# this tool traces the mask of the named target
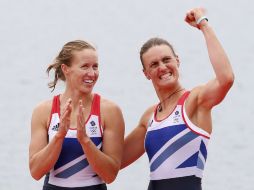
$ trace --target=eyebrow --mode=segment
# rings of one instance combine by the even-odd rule
[[[172,56],[167,55],[167,56],[162,57],[162,59],[161,59],[163,62],[169,59],[172,59]],[[155,60],[153,61],[151,61],[150,64],[158,63],[160,61]]]
[[[166,56],[162,58],[162,61],[164,61],[168,59],[172,59],[172,56]]]
[[[156,64],[160,61],[151,61],[149,64],[149,65]]]

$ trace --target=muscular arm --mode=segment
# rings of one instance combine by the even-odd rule
[[[65,123],[67,126],[64,127],[64,122],[60,125],[58,133],[54,137],[48,144],[47,140],[48,136],[47,133],[48,119],[49,121],[51,106],[51,102],[44,102],[35,108],[32,115],[31,126],[31,140],[29,150],[29,165],[31,174],[34,179],[38,180],[52,169],[55,164],[58,158],[62,148],[62,144],[69,125],[67,120]],[[69,108],[65,107],[65,111],[63,113],[62,117],[62,121],[69,116],[70,112]]]
[[[121,168],[123,168],[129,165],[139,158],[141,156],[142,156],[145,151],[144,146],[144,141],[147,129],[148,122],[154,109],[154,106],[153,106],[146,111],[141,118],[139,123],[137,127],[125,138],[124,143],[124,151],[122,161]]]
[[[234,79],[234,75],[228,58],[222,46],[216,36],[211,26],[210,27],[206,20],[202,20],[198,27],[195,21],[205,14],[203,9],[197,8],[199,9],[194,9],[188,13],[185,20],[192,26],[199,28],[203,34],[205,39],[208,51],[209,56],[213,69],[215,73],[215,78],[203,86],[199,88],[198,95],[198,104],[205,108],[210,109],[214,106],[220,103],[224,98],[231,87],[233,83]]]
[[[144,140],[146,132],[146,126],[144,126],[141,124],[139,124],[126,138],[124,142],[124,151],[121,165],[121,169],[129,165],[139,158],[141,156],[142,156],[145,151],[144,146]]]
[[[120,168],[123,149],[124,129],[124,122],[123,118],[122,113],[119,107],[111,102],[104,100],[101,107],[101,114],[103,118],[104,124],[103,140],[102,151],[99,150],[90,139],[89,137],[83,136],[79,141],[87,157],[88,161],[90,165],[93,169],[106,183],[110,183],[114,181]]]
[[[222,101],[233,84],[234,78],[233,72],[230,63],[226,54],[220,43],[217,38],[212,28],[208,25],[206,21],[203,21],[207,24],[203,24],[200,28],[204,35],[205,40],[207,45],[209,57],[215,73],[216,77],[212,80],[208,82],[200,92],[199,97],[200,101],[203,102],[206,107],[210,108],[218,104]]]

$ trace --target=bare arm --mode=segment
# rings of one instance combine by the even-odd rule
[[[139,123],[137,127],[125,138],[124,143],[124,151],[122,161],[121,168],[123,168],[129,165],[135,161],[141,156],[142,156],[145,151],[144,146],[144,142],[147,129],[148,122],[154,109],[154,106],[153,106],[146,111],[141,118]]]
[[[103,115],[105,128],[103,134],[103,151],[100,151],[82,129],[82,125],[78,125],[78,139],[87,157],[88,161],[90,165],[93,169],[106,183],[110,183],[114,181],[120,168],[123,149],[124,129],[124,122],[123,118],[122,113],[119,107],[111,102],[105,101],[102,103],[102,107],[101,114]],[[80,113],[82,108],[82,103],[80,106]],[[84,121],[80,116],[81,114],[79,114],[80,119]]]
[[[141,156],[142,156],[145,151],[144,146],[144,140],[146,132],[146,127],[140,124],[125,138],[124,143],[124,151],[121,165],[121,169],[129,165],[139,158]]]
[[[62,124],[60,124],[59,131],[52,140],[48,144],[47,140],[48,136],[47,135],[47,127],[50,114],[51,103],[46,102],[41,104],[35,108],[32,115],[31,126],[31,140],[29,150],[29,165],[31,174],[34,179],[38,180],[52,169],[55,164],[58,158],[61,151],[63,141],[69,125],[69,121],[68,118],[70,113],[70,109],[69,105],[65,107],[65,110],[63,114],[62,120]],[[65,122],[64,123],[64,118],[67,118]]]
[[[205,85],[200,88],[197,95],[198,97],[198,104],[205,108],[210,109],[214,106],[220,103],[224,98],[231,87],[233,83],[234,79],[234,75],[228,58],[222,46],[216,36],[212,28],[204,18],[198,26],[196,22],[200,17],[204,16],[205,12],[203,8],[198,8],[194,9],[187,13],[185,20],[188,23],[192,26],[200,29],[204,36],[206,43],[210,60],[215,74],[215,79],[211,80]]]

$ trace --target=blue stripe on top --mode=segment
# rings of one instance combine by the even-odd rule
[[[95,145],[98,146],[101,142],[102,144],[102,137],[90,137],[90,138]]]
[[[197,165],[199,152],[197,152],[190,157],[177,167],[178,168],[183,168],[195,166]]]
[[[63,143],[61,152],[59,156],[59,158],[54,167],[54,171],[55,170],[74,160],[84,154],[82,147],[78,141],[77,138],[65,138]],[[98,146],[102,141],[102,137],[92,137],[91,139],[96,146]]]
[[[161,164],[178,150],[188,143],[194,139],[198,137],[198,135],[193,133],[194,132],[190,131],[179,139],[174,142],[163,151],[153,162],[150,166],[150,171],[152,172],[158,168]]]
[[[183,125],[178,125],[166,127],[160,129],[149,131],[147,132],[145,142],[145,148],[149,158],[149,162],[152,158],[162,146],[175,136],[181,132],[186,128],[185,124],[181,124]]]
[[[55,170],[59,168],[73,160],[79,157],[84,154],[83,150],[80,144],[76,138],[65,138],[63,143],[61,152],[59,156],[59,158],[54,167]]]
[[[71,176],[80,171],[89,165],[88,161],[86,160],[88,159],[84,159],[75,164],[65,170],[61,172],[56,175],[55,176],[55,177],[62,178],[67,178]]]
[[[207,151],[206,146],[203,141],[204,140],[201,140],[200,151],[206,161],[207,158]]]

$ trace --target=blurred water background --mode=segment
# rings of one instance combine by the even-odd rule
[[[179,0],[175,1],[161,0],[96,1],[80,0],[0,0],[0,119],[1,123],[0,154],[0,190],[32,190],[41,189],[43,180],[35,181],[30,175],[28,165],[28,149],[30,138],[30,121],[32,110],[37,103],[49,98],[63,90],[64,85],[60,83],[52,94],[46,85],[50,80],[44,71],[67,41],[83,39],[95,44],[98,49],[100,64],[100,78],[94,90],[117,103],[122,109],[126,124],[126,135],[134,128],[144,110],[150,105],[158,101],[151,84],[144,78],[139,58],[139,49],[145,40],[151,37],[158,36],[168,39],[174,46],[181,59],[181,80],[183,85],[189,89],[200,83],[204,83],[214,76],[209,60],[204,40],[200,32],[187,25],[184,21],[186,11],[194,7],[201,6],[207,8],[210,25],[214,28],[230,59],[235,73],[235,84],[223,102],[213,110],[213,118],[214,128],[209,147],[209,153],[203,180],[203,190],[238,190],[253,190],[254,172],[254,166],[252,162],[254,158],[253,144],[254,86],[253,74],[254,68],[254,26],[252,20],[254,16],[254,2],[250,0],[223,1],[209,0]],[[108,190],[142,190],[147,188],[149,176],[148,159],[145,155],[132,165],[120,172],[116,180],[108,186]]]

